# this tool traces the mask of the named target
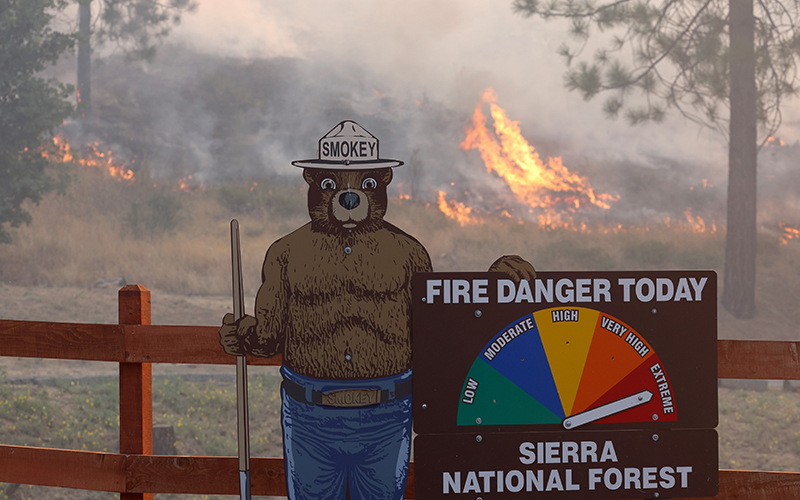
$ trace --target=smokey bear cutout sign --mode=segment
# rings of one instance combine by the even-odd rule
[[[287,488],[289,499],[402,499],[406,490],[412,426],[411,279],[414,274],[432,272],[430,257],[421,242],[384,220],[388,205],[387,188],[393,177],[392,168],[403,165],[403,161],[380,158],[378,139],[352,120],[339,123],[319,140],[317,159],[294,161],[308,184],[308,210],[311,221],[273,243],[267,251],[262,270],[262,284],[256,296],[254,315],[235,320],[232,314],[224,316],[219,339],[227,354],[269,357],[282,354],[282,426]],[[490,268],[518,282],[535,278],[534,268],[518,256],[502,256]]]

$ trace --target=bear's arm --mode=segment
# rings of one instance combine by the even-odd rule
[[[390,223],[386,222],[385,227],[399,243],[401,247],[407,256],[405,260],[408,266],[407,269],[412,274],[424,272],[432,272],[432,266],[430,257],[427,251],[421,243],[415,238]],[[409,282],[411,276],[409,275]]]
[[[289,324],[287,320],[288,282],[286,275],[289,249],[282,240],[278,240],[268,249],[262,269],[262,284],[257,293],[255,305],[255,314],[257,321],[255,336],[251,341],[251,354],[255,356],[270,357],[283,352],[284,337]]]
[[[424,247],[417,240],[412,238],[413,244],[411,253],[412,273],[432,272],[432,266],[430,256]]]

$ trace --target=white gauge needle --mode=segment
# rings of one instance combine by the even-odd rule
[[[563,427],[570,430],[583,425],[589,423],[649,402],[653,398],[653,393],[648,390],[645,390],[640,392],[616,401],[611,402],[596,408],[567,417],[563,421]]]

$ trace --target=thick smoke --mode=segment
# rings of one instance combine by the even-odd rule
[[[682,217],[686,207],[709,220],[723,221],[727,159],[724,139],[673,116],[666,123],[632,127],[622,121],[607,121],[600,110],[601,99],[588,103],[563,88],[564,63],[556,54],[556,47],[565,40],[565,24],[515,16],[507,4],[476,1],[336,2],[326,3],[203,0],[197,12],[187,16],[151,63],[127,63],[119,56],[96,57],[93,73],[94,113],[90,122],[65,126],[72,140],[100,140],[118,150],[154,178],[192,176],[202,182],[297,176],[289,161],[316,156],[317,140],[340,120],[355,119],[380,139],[382,157],[406,160],[408,166],[396,170],[395,189],[432,203],[439,188],[480,210],[505,205],[525,214],[501,179],[487,172],[476,151],[461,151],[462,131],[485,88],[494,88],[502,105],[541,156],[563,156],[566,167],[588,178],[596,190],[621,196],[610,211],[594,215],[594,220],[610,225],[662,220],[664,216]],[[772,148],[762,164],[761,198],[779,194],[793,203],[798,181],[785,166],[793,155]]]

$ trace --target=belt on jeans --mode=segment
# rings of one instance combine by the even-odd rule
[[[292,399],[310,405],[342,407],[356,407],[380,404],[404,398],[412,393],[412,380],[410,379],[396,384],[393,393],[387,389],[347,389],[335,391],[323,392],[315,390],[310,391],[311,400],[308,399],[305,387],[288,379],[282,380],[282,387]]]

